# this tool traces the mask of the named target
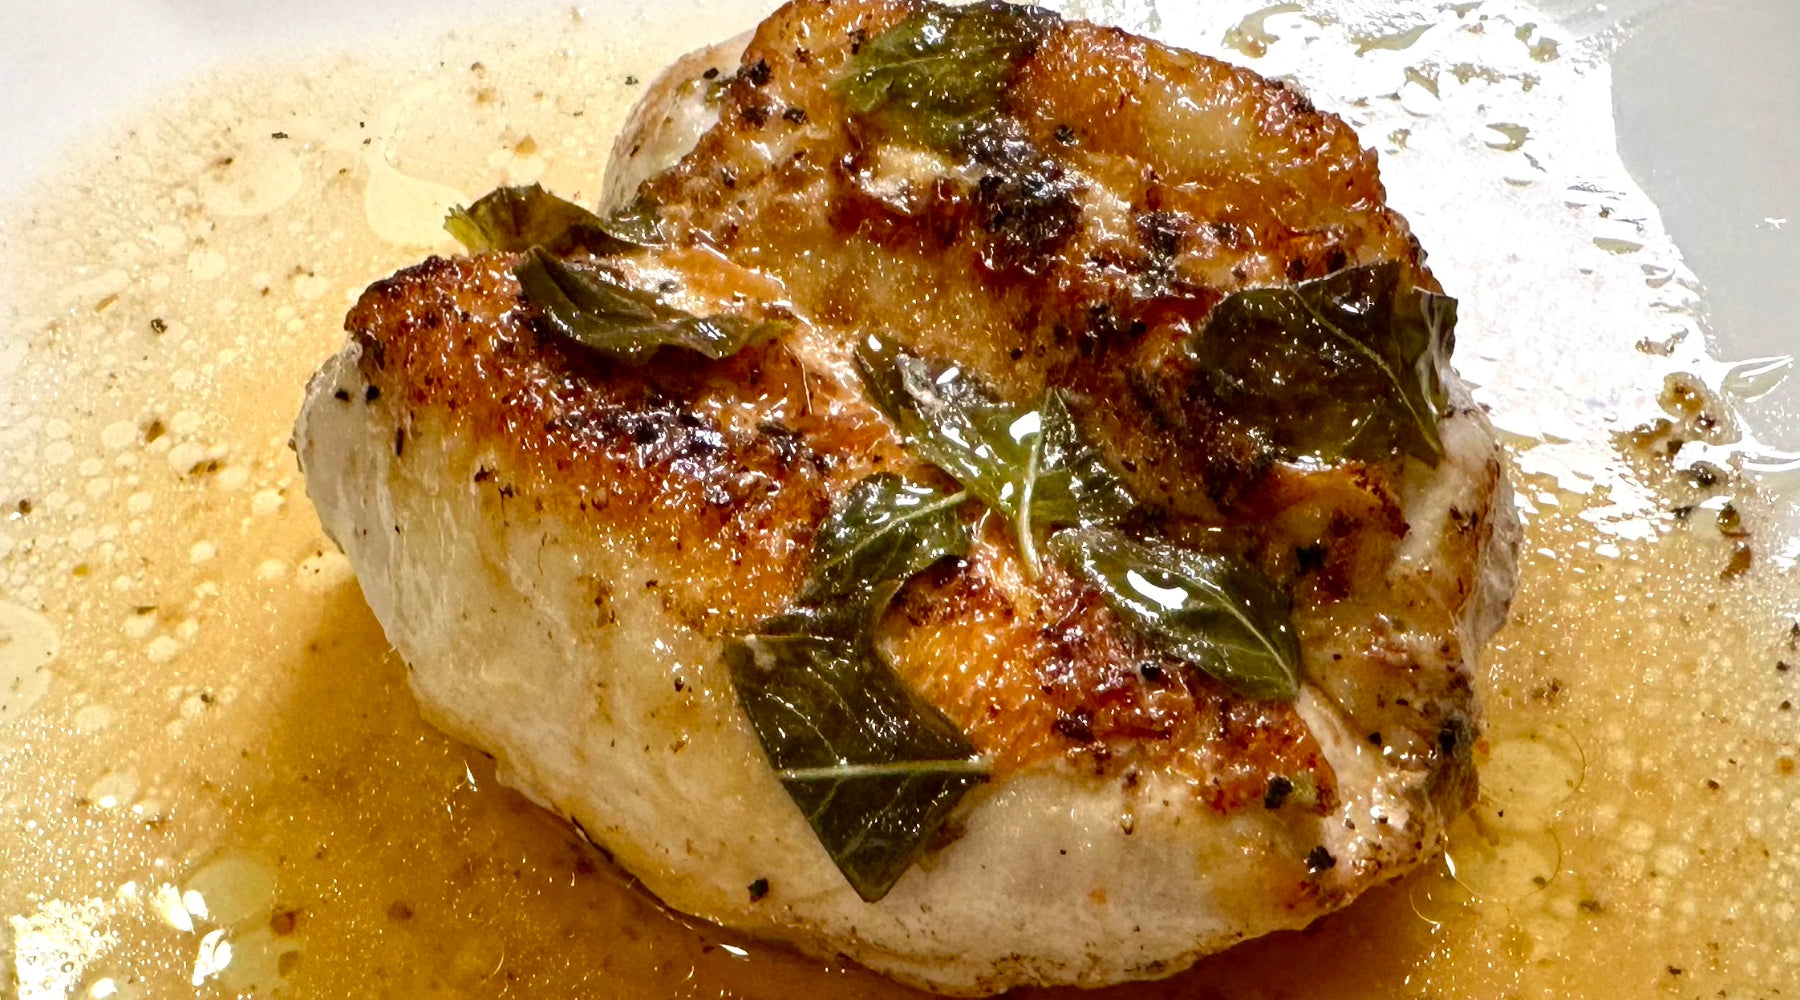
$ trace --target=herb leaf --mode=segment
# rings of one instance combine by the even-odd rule
[[[992,1],[956,7],[936,6],[907,18],[862,46],[835,87],[850,110],[898,137],[914,143],[940,149],[956,149],[973,123],[997,110],[1020,65],[1037,49],[1051,17],[1039,9]]]
[[[1061,391],[1051,391],[1040,408],[1042,428],[1039,476],[1030,505],[1034,521],[1049,525],[1087,525],[1115,523],[1131,511],[1137,502],[1116,474],[1101,451],[1083,439]]]
[[[845,504],[822,524],[816,537],[807,581],[800,594],[801,603],[844,602],[860,604],[882,583],[905,580],[943,557],[966,555],[970,542],[969,533],[956,511],[968,494],[947,495],[929,487],[912,484],[889,472],[863,478],[851,491]]]
[[[1136,502],[1096,448],[1083,441],[1062,394],[1054,389],[1036,409],[1023,409],[996,401],[955,366],[935,365],[898,350],[873,335],[859,345],[858,362],[872,399],[895,423],[921,458],[945,471],[986,504],[1011,520],[1029,573],[1037,573],[1035,527],[1113,523],[1131,510]]]
[[[716,360],[730,356],[756,340],[780,332],[782,324],[732,315],[698,316],[663,303],[655,294],[631,287],[603,269],[575,269],[542,248],[534,245],[514,268],[525,299],[539,307],[547,324],[557,333],[625,362],[642,362],[662,346],[682,347]]]
[[[913,692],[865,643],[837,635],[756,635],[728,641],[725,654],[739,699],[777,775],[842,873],[864,900],[879,901],[922,852],[963,795],[986,779],[987,769],[955,724]]]
[[[558,257],[566,257],[580,249],[598,255],[622,252],[654,241],[637,238],[642,222],[634,217],[623,217],[610,222],[580,206],[545,191],[539,184],[524,187],[499,187],[466,208],[453,208],[445,221],[445,229],[471,253],[497,252],[522,252],[539,245]]]
[[[1289,456],[1382,461],[1401,453],[1435,465],[1444,454],[1438,424],[1448,405],[1442,374],[1454,344],[1455,299],[1414,288],[1409,270],[1396,260],[1343,270],[1290,287],[1258,289],[1231,294],[1218,304],[1188,350],[1204,371],[1204,386],[1221,412],[1237,415],[1266,431],[1275,447]]]
[[[1050,551],[1094,585],[1119,615],[1159,647],[1187,661],[1242,694],[1259,699],[1290,700],[1298,695],[1301,660],[1297,638],[1290,622],[1288,599],[1272,582],[1243,560],[1183,549],[1158,542],[1141,542],[1108,528],[1078,528],[1057,533],[1049,542]]]
[[[799,606],[761,624],[755,634],[727,640],[724,654],[740,702],[774,771],[848,881],[866,901],[879,900],[917,858],[964,794],[986,779],[987,769],[968,740],[948,718],[909,688],[876,651],[871,633],[887,600],[904,581],[943,557],[966,554],[971,539],[956,511],[967,495],[949,495],[881,473],[858,482],[844,505],[821,526]]]

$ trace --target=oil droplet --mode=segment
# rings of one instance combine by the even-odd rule
[[[1625,255],[1642,251],[1644,244],[1635,241],[1609,237],[1595,237],[1592,241],[1596,247],[1609,253],[1617,255]]]
[[[1560,866],[1562,851],[1559,839],[1549,830],[1528,831],[1504,828],[1493,822],[1494,814],[1478,807],[1458,820],[1450,832],[1444,863],[1452,878],[1483,902],[1517,902],[1542,891],[1555,878]]]
[[[56,658],[59,648],[59,639],[55,628],[42,615],[15,604],[0,603],[0,726],[13,721],[32,709],[48,693],[52,680],[48,665]]]
[[[451,208],[469,201],[461,192],[451,187],[407,175],[390,165],[382,153],[372,153],[367,159],[369,174],[364,196],[365,217],[375,235],[386,242],[405,247],[431,247],[447,241],[442,222]]]
[[[114,717],[113,711],[108,705],[87,705],[77,711],[72,721],[76,731],[84,735],[91,735],[100,731],[110,725]]]
[[[239,995],[268,995],[285,986],[288,973],[297,963],[303,948],[297,940],[278,937],[266,926],[230,937],[230,963],[218,973],[219,984]]]
[[[1280,38],[1268,31],[1266,25],[1267,19],[1278,14],[1297,13],[1304,9],[1298,3],[1279,3],[1258,10],[1245,17],[1235,26],[1227,30],[1221,43],[1252,58],[1259,58],[1266,55],[1269,46]]]
[[[254,142],[215,162],[199,182],[199,193],[206,208],[218,215],[230,217],[250,217],[264,215],[282,206],[300,190],[303,178],[299,164],[280,139]]]
[[[94,807],[105,810],[128,806],[134,801],[140,789],[140,779],[135,769],[126,767],[110,771],[101,777],[88,791],[87,799]]]
[[[341,552],[333,550],[308,557],[299,564],[296,574],[302,585],[312,592],[326,592],[354,581],[354,570],[349,561]]]
[[[1484,797],[1492,803],[1496,825],[1511,829],[1535,829],[1547,826],[1555,817],[1556,810],[1578,789],[1585,774],[1585,763],[1579,746],[1570,735],[1558,729],[1528,731],[1512,736],[1492,738],[1490,755],[1481,772],[1481,785]]]
[[[266,917],[274,905],[276,890],[274,868],[261,858],[245,854],[227,854],[207,863],[188,879],[187,890],[204,900],[204,918],[218,925],[240,925]]]
[[[1529,135],[1529,129],[1525,126],[1513,123],[1500,122],[1488,124],[1487,128],[1499,133],[1504,139],[1485,143],[1488,147],[1504,152],[1516,151],[1524,145]]]
[[[218,252],[206,249],[197,249],[189,255],[187,265],[189,273],[198,281],[211,281],[223,276],[230,267],[226,258]]]
[[[1372,51],[1402,51],[1412,46],[1434,25],[1430,22],[1425,22],[1403,30],[1385,34],[1361,34],[1354,36],[1352,40],[1356,43],[1356,55],[1362,56]]]

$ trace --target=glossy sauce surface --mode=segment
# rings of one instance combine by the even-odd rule
[[[306,376],[340,343],[342,314],[366,282],[450,245],[437,229],[444,207],[501,183],[539,182],[576,200],[593,201],[613,131],[641,84],[680,50],[736,30],[749,14],[659,19],[627,44],[603,16],[569,17],[398,48],[227,72],[74,155],[55,177],[0,218],[0,872],[0,950],[18,996],[906,996],[877,977],[684,923],[635,890],[573,832],[502,786],[481,756],[426,725],[342,558],[322,536],[285,442]],[[1515,617],[1485,658],[1484,801],[1456,834],[1450,864],[1378,890],[1307,931],[1249,943],[1167,983],[1123,986],[1100,996],[1772,996],[1800,985],[1800,950],[1789,933],[1800,876],[1800,645],[1788,492],[1738,476],[1721,422],[1774,376],[1703,356],[1697,291],[1610,150],[1606,84],[1592,56],[1521,7],[1450,8],[1424,21],[1272,8],[1228,23],[1101,3],[1090,12],[1300,79],[1380,152],[1390,198],[1414,223],[1442,282],[1464,301],[1458,360],[1512,446],[1527,532]],[[1714,438],[1666,460],[1620,433],[1661,416]],[[1692,393],[1664,384],[1691,372]]]

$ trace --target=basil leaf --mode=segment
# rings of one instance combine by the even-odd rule
[[[1021,65],[1036,50],[1052,19],[1045,11],[996,1],[956,7],[935,6],[905,19],[862,46],[835,87],[850,111],[905,141],[940,149],[956,149],[974,123],[995,113]]]
[[[865,632],[853,632],[863,620],[840,614],[802,611],[765,624],[765,633],[727,640],[724,654],[739,700],[777,776],[840,871],[865,901],[879,901],[923,852],[964,794],[987,779],[988,768],[954,723],[910,689],[876,653]]]
[[[1217,408],[1267,432],[1274,447],[1290,457],[1309,456],[1328,461],[1351,459],[1381,462],[1401,453],[1435,465],[1444,453],[1438,425],[1449,404],[1442,376],[1454,343],[1455,299],[1414,288],[1408,269],[1396,260],[1343,270],[1290,287],[1249,290],[1229,295],[1216,306],[1201,332],[1189,342],[1189,354],[1204,370],[1203,385]]]
[[[829,602],[864,604],[881,583],[905,580],[944,557],[965,555],[968,550],[971,535],[956,511],[968,494],[948,495],[929,487],[912,484],[889,472],[863,478],[851,491],[845,504],[824,522],[815,539],[811,565],[799,599],[806,604]]]
[[[1081,527],[1057,533],[1048,543],[1052,553],[1095,586],[1119,615],[1159,647],[1196,666],[1241,694],[1260,699],[1289,700],[1297,697],[1301,663],[1297,637],[1290,622],[1288,598],[1260,572],[1240,559],[1196,552],[1157,542],[1140,542],[1114,530]]]
[[[1029,575],[1038,573],[1035,528],[1116,522],[1132,509],[1136,502],[1098,450],[1083,441],[1061,392],[1053,390],[1037,408],[1025,409],[997,402],[956,366],[935,365],[900,351],[880,338],[871,336],[858,349],[858,363],[872,399],[894,422],[921,458],[943,470],[994,510],[1011,520]]]
[[[663,303],[655,294],[632,287],[603,269],[575,269],[536,245],[514,267],[525,300],[537,306],[552,331],[625,362],[642,362],[665,345],[687,349],[716,360],[728,357],[754,341],[780,332],[783,324],[732,315],[698,316]]]
[[[445,229],[471,253],[496,252],[522,252],[539,245],[560,258],[582,250],[598,255],[622,252],[654,241],[635,238],[634,230],[642,227],[638,219],[608,222],[583,207],[556,196],[536,184],[525,187],[499,187],[466,208],[453,208],[445,221]]]
[[[645,247],[664,245],[665,241],[661,231],[661,220],[657,206],[654,201],[640,195],[631,202],[613,213],[606,220],[606,231],[610,235],[629,244]]]
[[[876,650],[872,633],[888,600],[907,579],[942,558],[966,554],[972,538],[957,513],[967,494],[947,494],[882,472],[860,480],[840,507],[820,527],[798,606],[760,624],[754,634],[728,639],[724,654],[739,700],[771,765],[835,863],[864,900],[878,901],[925,849],[963,795],[987,778],[988,769],[964,734],[938,710],[912,691]]]
[[[1040,408],[1042,415],[1041,459],[1038,466],[1039,479],[1032,493],[1032,520],[1047,525],[1088,525],[1117,523],[1138,504],[1099,449],[1083,440],[1063,392],[1052,390]]]

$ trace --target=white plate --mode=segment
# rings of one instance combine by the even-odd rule
[[[1800,128],[1800,6],[1789,0],[1633,0],[1612,4],[1491,0],[1468,4],[1467,18],[1506,17],[1498,43],[1431,32],[1409,53],[1402,47],[1408,0],[1317,0],[1331,28],[1273,7],[1262,24],[1284,37],[1255,60],[1222,41],[1266,0],[1086,0],[1088,13],[1302,81],[1324,105],[1347,115],[1379,151],[1393,201],[1414,223],[1440,277],[1467,303],[1461,361],[1515,444],[1523,472],[1578,479],[1597,452],[1617,463],[1604,420],[1654,411],[1651,360],[1617,346],[1683,329],[1706,334],[1716,359],[1744,359],[1795,352],[1800,343]],[[479,0],[322,0],[317,3],[138,0],[45,4],[0,0],[0,204],[33,183],[56,183],[59,154],[216,65],[407,35],[431,36],[478,20],[566,10],[568,4]],[[1478,86],[1383,101],[1402,63],[1430,47],[1478,44],[1501,48],[1516,82],[1489,108]],[[1743,406],[1763,444],[1800,450],[1800,378]],[[1367,57],[1309,38],[1353,35],[1367,26]],[[1721,382],[1728,365],[1704,363],[1695,336],[1682,349],[1705,375]],[[625,5],[594,2],[588,16],[621,20]],[[752,9],[715,0],[710,9],[748,22]],[[1414,4],[1435,24],[1448,23],[1438,4]],[[195,548],[181,562],[214,557]],[[13,642],[28,634],[9,619]],[[1698,296],[1681,291],[1691,273]],[[1515,42],[1514,26],[1534,26]]]

